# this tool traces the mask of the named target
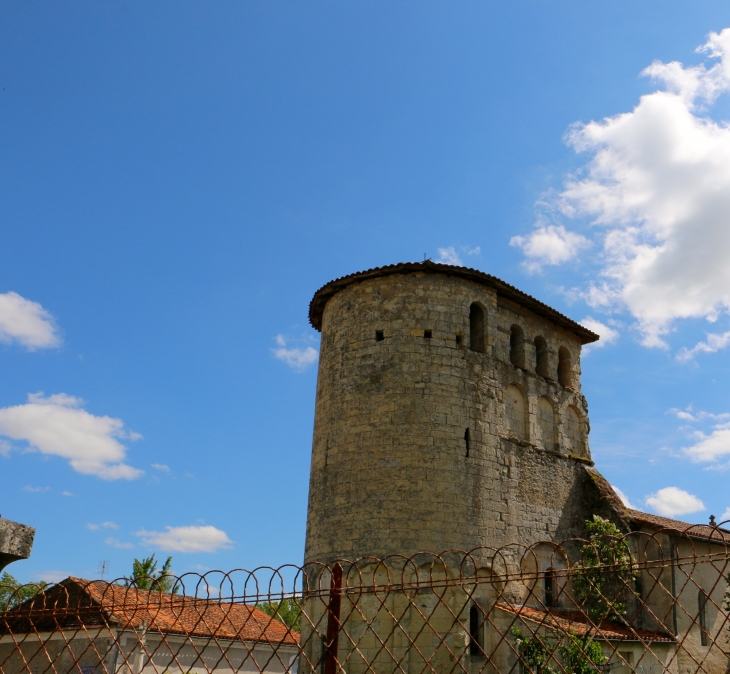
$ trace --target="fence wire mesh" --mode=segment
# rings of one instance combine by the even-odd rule
[[[71,577],[53,586],[0,587],[0,671],[4,674],[128,674],[236,672],[362,673],[533,672],[537,673],[638,672],[707,672],[718,674],[730,672],[729,612],[730,534],[722,528],[704,526],[682,532],[662,531],[530,545],[363,559],[348,561],[166,577],[161,579],[93,581]]]

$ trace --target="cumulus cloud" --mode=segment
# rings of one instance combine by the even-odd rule
[[[124,463],[127,449],[118,439],[138,439],[139,435],[126,432],[122,421],[108,416],[94,416],[82,408],[83,401],[72,396],[62,393],[45,397],[42,393],[29,394],[27,404],[0,409],[0,435],[15,440],[27,442],[30,449],[48,455],[61,457],[67,460],[75,471],[109,480],[134,479],[141,476],[143,472]]]
[[[288,340],[281,333],[275,337],[277,347],[272,350],[275,357],[285,363],[294,370],[301,373],[318,360],[318,352],[312,346],[300,347],[294,347],[288,346]]]
[[[533,232],[526,236],[515,236],[510,239],[510,245],[520,247],[527,260],[522,264],[531,272],[538,271],[545,265],[558,265],[566,262],[576,257],[581,250],[590,247],[589,239],[580,234],[566,230],[564,226],[540,223]]]
[[[111,521],[106,521],[100,524],[88,523],[86,526],[87,529],[92,530],[107,529],[111,529],[115,530],[118,529],[118,525]]]
[[[583,347],[583,352],[585,353],[594,348],[599,348],[616,341],[620,335],[618,331],[602,322],[589,316],[580,321],[581,325],[599,335],[599,341]]]
[[[700,342],[690,349],[684,347],[677,353],[677,360],[685,362],[691,360],[699,353],[713,353],[725,348],[730,342],[730,331],[723,333],[706,333],[707,340],[704,342]]]
[[[162,532],[140,530],[136,535],[142,538],[143,544],[168,552],[193,553],[198,552],[212,552],[231,547],[232,542],[225,532],[210,525],[168,527]]]
[[[616,494],[620,499],[623,503],[625,507],[632,509],[636,509],[634,505],[630,503],[629,499],[624,493],[624,492],[614,485],[610,485]]]
[[[660,515],[670,517],[698,512],[704,510],[705,506],[701,500],[695,496],[681,489],[672,486],[661,489],[654,494],[647,496],[645,500],[647,505]]]
[[[694,462],[716,462],[721,458],[730,454],[730,423],[716,424],[710,434],[706,434],[701,431],[697,431],[693,434],[697,441],[693,445],[683,448],[683,452]]]
[[[578,152],[590,155],[586,165],[568,178],[558,194],[549,198],[545,213],[579,222],[590,221],[592,236],[600,247],[598,279],[584,294],[591,306],[609,309],[627,309],[637,322],[644,346],[666,347],[664,338],[678,320],[704,317],[712,320],[730,309],[730,153],[730,125],[713,120],[707,113],[717,97],[730,89],[730,28],[710,35],[700,50],[710,62],[689,68],[677,62],[652,64],[643,73],[661,85],[656,90],[642,97],[633,110],[607,119],[572,126],[565,139]],[[538,222],[538,229],[527,237],[516,237],[513,242],[524,250],[527,266],[564,262],[571,258],[570,246],[563,245],[563,232]],[[708,349],[728,345],[728,340],[708,340]]]
[[[118,549],[130,549],[134,547],[133,543],[119,541],[116,537],[109,537],[105,539],[105,544]]]
[[[726,523],[730,521],[730,507],[728,507],[725,511],[720,517],[717,524],[721,524]]]
[[[151,467],[158,471],[167,473],[171,472],[169,466],[165,464],[154,463],[150,465],[152,466]]]
[[[51,314],[38,303],[26,299],[14,292],[0,294],[0,341],[9,343],[14,341],[24,346],[29,350],[57,347],[62,342],[55,322]]]

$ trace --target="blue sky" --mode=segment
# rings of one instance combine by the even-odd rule
[[[4,3],[0,8],[0,436],[1,515],[38,528],[33,556],[9,569],[23,580],[95,575],[104,559],[113,578],[128,573],[134,556],[172,554],[176,572],[300,562],[303,550],[318,336],[307,324],[307,305],[316,289],[335,277],[374,266],[428,257],[467,264],[502,278],[603,333],[603,345],[584,354],[582,381],[590,407],[592,453],[601,471],[639,508],[701,522],[730,510],[730,362],[730,129],[730,32],[730,7],[720,2],[464,2],[110,3]]]

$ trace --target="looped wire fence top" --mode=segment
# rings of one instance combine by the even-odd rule
[[[152,674],[158,672],[308,672],[315,673],[458,672],[706,672],[726,674],[730,663],[728,577],[730,573],[730,533],[721,527],[662,528],[617,536],[499,548],[336,561],[326,564],[191,574],[167,578],[158,588],[141,589],[126,581],[93,581],[70,577],[55,585],[0,588],[0,671],[4,673]]]

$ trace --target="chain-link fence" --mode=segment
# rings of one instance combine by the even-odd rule
[[[128,581],[90,581],[73,577],[49,586],[0,587],[0,670],[5,674],[33,673],[124,674],[239,672],[359,673],[536,672],[617,672],[707,672],[723,674],[729,671],[730,641],[728,578],[730,570],[730,532],[706,526],[684,531],[637,532],[621,537],[599,533],[587,540],[440,553],[258,569],[165,578],[161,585],[145,578],[146,590]]]

